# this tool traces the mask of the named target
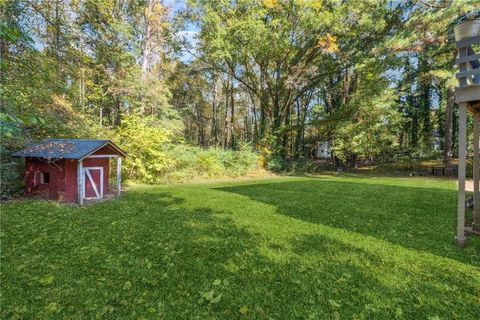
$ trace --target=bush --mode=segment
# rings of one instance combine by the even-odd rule
[[[221,161],[221,157],[222,153],[217,150],[213,148],[203,150],[199,150],[197,154],[197,163],[194,169],[200,177],[207,178],[211,178],[220,177],[224,174],[225,170]]]
[[[161,176],[165,174],[173,164],[173,160],[166,156],[164,149],[171,141],[171,132],[163,128],[161,123],[156,118],[150,117],[141,117],[132,115],[122,119],[122,125],[114,131],[112,139],[118,143],[129,154],[130,159],[125,162],[124,171],[125,178],[135,181],[150,183],[155,183],[160,182]]]
[[[258,169],[258,155],[254,152],[249,144],[244,143],[239,145],[239,150],[226,150],[219,148],[209,148],[205,149],[187,145],[180,141],[174,141],[175,134],[164,126],[158,119],[129,115],[122,120],[122,125],[116,130],[111,138],[124,148],[131,158],[125,162],[124,175],[127,180],[146,183],[179,182],[195,179],[203,179],[244,176]]]
[[[151,184],[169,182],[181,182],[189,180],[244,176],[254,172],[258,167],[258,155],[254,152],[249,144],[240,144],[239,150],[235,151],[218,148],[209,148],[205,149],[187,145],[182,140],[174,138],[182,135],[156,117],[141,117],[137,115],[127,115],[122,118],[121,126],[115,129],[109,130],[105,128],[91,128],[92,132],[81,135],[87,138],[105,138],[105,135],[126,151],[129,157],[124,163],[123,170],[123,176],[126,181],[131,181]],[[18,161],[8,156],[11,152],[23,148],[25,143],[16,138],[18,135],[11,134],[9,138],[2,134],[3,144],[0,153],[2,160],[0,164],[0,189],[2,198],[20,193],[23,185],[23,180],[21,173],[23,166]]]
[[[280,172],[285,171],[287,165],[285,161],[279,156],[275,155],[271,154],[273,155],[268,155],[266,158],[266,168],[271,171],[274,172]]]
[[[3,199],[21,193],[23,189],[23,179],[19,169],[18,161],[16,162],[13,161],[8,163],[0,163],[0,197]]]

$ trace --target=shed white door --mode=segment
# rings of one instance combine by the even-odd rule
[[[82,174],[83,182],[83,189],[84,199],[88,200],[93,199],[99,199],[103,198],[103,194],[104,174],[103,167],[83,167],[83,176]]]

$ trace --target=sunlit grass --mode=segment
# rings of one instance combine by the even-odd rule
[[[292,319],[296,318],[399,319],[477,319],[480,311],[480,239],[472,237],[466,250],[453,245],[456,198],[454,181],[437,179],[347,176],[292,177],[173,186],[133,186],[122,199],[82,208],[41,201],[27,201],[2,205],[1,318],[100,318],[159,319],[209,318]]]

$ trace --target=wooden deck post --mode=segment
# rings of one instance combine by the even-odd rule
[[[480,165],[480,153],[479,155],[480,147],[480,114],[478,110],[474,114],[473,140],[474,146],[473,170],[474,200],[474,219],[472,229],[476,231],[480,231],[480,192],[479,188],[480,170],[479,163]]]
[[[77,191],[78,203],[81,205],[83,205],[83,197],[84,199],[83,190],[83,161],[81,160],[78,161],[77,170],[77,187],[78,187]]]
[[[117,169],[116,173],[117,185],[117,195],[120,196],[121,194],[121,169],[122,159],[121,157],[117,157]]]
[[[459,147],[458,160],[458,191],[457,214],[457,233],[455,239],[456,244],[463,247],[466,243],[465,230],[465,190],[466,168],[467,134],[467,103],[462,101],[459,105],[459,132],[458,137],[459,141],[458,143]]]

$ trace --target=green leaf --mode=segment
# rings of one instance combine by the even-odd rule
[[[130,281],[126,281],[123,286],[123,289],[128,290],[132,288],[132,283]]]
[[[403,310],[399,307],[397,307],[395,311],[395,318],[397,319],[401,319],[403,316]]]
[[[240,314],[245,315],[247,315],[248,311],[249,311],[248,307],[244,306],[242,306],[239,310]]]
[[[202,294],[202,296],[205,300],[210,301],[213,299],[214,295],[214,291],[212,290],[210,291],[209,291],[205,293]]]
[[[220,285],[221,284],[221,280],[220,279],[216,279],[213,283],[214,286]]]
[[[342,305],[336,301],[332,299],[329,299],[328,301],[331,306],[335,308],[338,308]]]
[[[222,293],[219,294],[219,295],[214,298],[210,301],[211,304],[215,304],[219,302],[220,302],[220,301],[222,297]]]
[[[39,282],[42,284],[47,285],[52,283],[54,279],[54,276],[51,274],[47,274],[49,275],[44,276],[39,279]]]
[[[156,312],[156,308],[152,307],[150,307],[146,310],[150,313],[155,313]]]
[[[52,313],[57,312],[59,309],[59,307],[57,303],[53,302],[52,302],[48,304],[45,308],[46,311]]]

